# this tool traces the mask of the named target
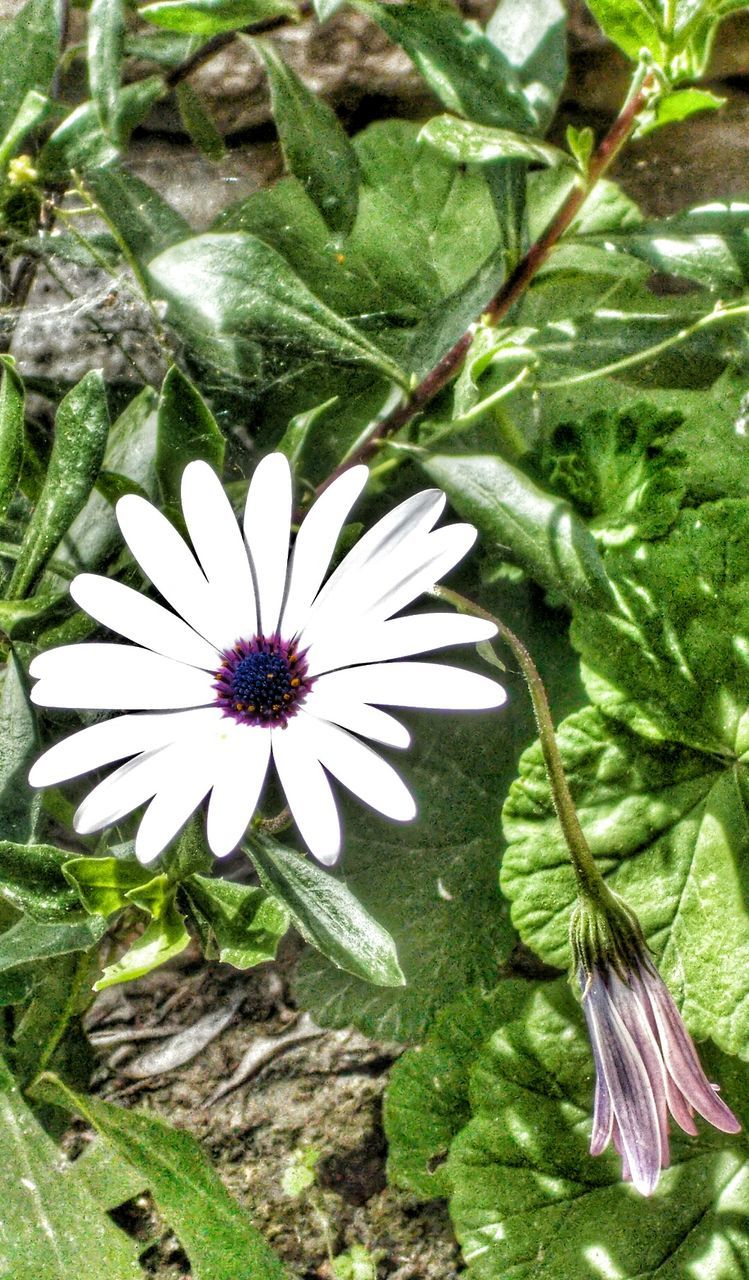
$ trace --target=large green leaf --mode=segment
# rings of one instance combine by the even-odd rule
[[[540,131],[545,132],[554,115],[567,75],[566,41],[567,11],[561,0],[535,0],[531,7],[523,0],[502,0],[495,10],[486,27],[486,35],[502,52],[520,81],[526,97],[538,118]]]
[[[653,270],[688,279],[728,296],[743,291],[749,281],[749,205],[745,201],[735,200],[696,207],[667,219],[644,221],[639,225],[604,236],[607,247],[633,256],[647,263]]]
[[[415,744],[399,765],[419,804],[419,815],[411,825],[387,824],[353,804],[345,804],[346,836],[342,866],[350,889],[394,937],[408,986],[397,992],[383,993],[347,977],[308,952],[302,963],[296,987],[300,1002],[312,1010],[317,1021],[341,1027],[353,1022],[367,1034],[404,1041],[420,1040],[439,1010],[471,985],[490,991],[496,984],[497,970],[515,945],[503,901],[496,888],[496,869],[501,854],[500,807],[516,768],[517,759],[533,733],[533,719],[523,681],[510,670],[499,678],[509,691],[508,704],[498,712],[484,715],[412,715]],[[532,643],[558,716],[579,704],[581,692],[575,663],[560,615],[542,606],[536,593],[502,580],[492,592],[484,591],[478,598]]]
[[[749,1238],[744,1228],[749,1207],[749,1148],[744,1134],[728,1137],[711,1130],[695,1138],[672,1135],[672,1167],[663,1171],[657,1192],[645,1200],[620,1181],[619,1158],[613,1150],[593,1160],[587,1153],[593,1097],[592,1061],[582,1018],[565,981],[540,988],[523,1017],[499,1028],[488,1042],[472,1073],[471,1094],[474,1117],[452,1145],[447,1172],[452,1186],[451,1213],[472,1280],[599,1280],[637,1276],[638,1280],[742,1280],[749,1266]],[[738,1089],[725,1090],[728,1103],[746,1115],[746,1077]]]
[[[6,666],[0,705],[0,830],[5,838],[13,841],[26,842],[32,839],[39,813],[41,798],[28,784],[28,771],[40,747],[35,715],[29,701],[25,677],[17,655],[11,650]]]
[[[254,46],[260,54],[267,70],[271,93],[271,104],[287,168],[303,185],[332,231],[346,234],[355,221],[358,201],[359,172],[356,152],[332,109],[313,94],[286,64],[272,44],[265,41],[255,41]]]
[[[90,1280],[143,1280],[138,1261],[138,1245],[118,1230],[80,1180],[61,1176],[61,1154],[29,1110],[4,1063],[0,1060],[0,1191],[3,1206],[2,1223],[0,1230],[0,1274],[8,1280],[79,1280],[83,1274]]]
[[[402,384],[405,376],[398,366],[352,325],[336,314],[314,295],[274,249],[251,235],[239,234],[206,234],[184,241],[158,256],[149,266],[156,294],[168,300],[170,321],[201,360],[212,362],[220,369],[245,379],[257,376],[258,353],[264,349],[291,354],[309,360],[332,360],[335,364],[367,367]]]
[[[657,0],[589,0],[589,8],[606,35],[623,50],[628,57],[637,61],[642,49],[648,50],[658,62],[665,57],[661,11]]]
[[[156,25],[172,31],[208,37],[225,31],[232,31],[279,16],[294,16],[298,10],[292,0],[155,0],[139,9],[140,16]]]
[[[84,506],[93,488],[104,457],[109,427],[109,417],[103,378],[99,371],[91,371],[63,399],[56,414],[54,442],[42,490],[27,527],[8,589],[9,596],[21,597],[27,594],[38,580],[49,558]]]
[[[119,165],[109,164],[105,169],[93,168],[86,174],[86,184],[113,230],[130,255],[140,264],[144,264],[161,251],[191,234],[189,224],[149,185]]]
[[[681,742],[708,751],[729,762],[749,751],[749,600],[746,589],[749,566],[749,504],[729,499],[681,512],[668,538],[611,549],[606,556],[606,565],[619,607],[607,613],[578,609],[571,636],[583,659],[583,677],[591,697],[606,713],[617,717],[648,738]]]
[[[436,95],[447,109],[479,123],[521,130],[535,129],[538,120],[509,61],[495,44],[473,25],[465,21],[451,6],[410,2],[394,6],[373,0],[357,0],[357,6],[379,23],[391,39],[403,47]]]
[[[463,164],[490,165],[500,160],[518,159],[533,164],[555,167],[574,164],[571,156],[554,146],[506,129],[479,125],[447,115],[435,117],[426,124],[420,134],[420,140],[428,144],[452,161]]]
[[[666,744],[653,745],[590,707],[564,721],[557,732],[564,765],[586,837],[606,879],[635,909],[662,973],[696,1038],[712,1037],[725,1051],[749,1057],[749,917],[746,849],[749,836],[749,782],[745,765],[729,757]],[[550,964],[569,966],[568,922],[575,899],[575,884],[565,844],[553,808],[538,743],[525,754],[503,811],[507,847],[500,876],[503,890],[512,903],[512,918],[525,942]]]
[[[495,1029],[519,1016],[534,989],[528,981],[508,978],[488,994],[472,987],[439,1013],[425,1043],[406,1052],[392,1068],[385,1097],[384,1124],[388,1145],[388,1177],[391,1182],[428,1200],[450,1193],[445,1161],[450,1143],[470,1118],[468,1093],[470,1072],[481,1047]]]
[[[29,0],[12,18],[5,18],[0,33],[0,138],[6,133],[29,90],[36,89],[45,93],[49,88],[57,61],[61,18],[61,5],[59,0]]]
[[[62,869],[70,854],[64,850],[48,845],[15,843],[3,839],[0,843],[0,896],[9,904],[40,922],[53,922],[63,920],[79,907],[77,895],[68,883]]]
[[[581,601],[600,607],[610,599],[605,570],[591,534],[567,503],[546,493],[517,468],[497,455],[461,454],[436,454],[419,460],[427,475],[447,493],[456,511],[479,528],[487,546],[501,553],[508,553],[542,586],[568,602]]]
[[[115,162],[119,156],[119,148],[102,129],[96,103],[84,102],[67,115],[47,141],[40,154],[39,167],[48,182],[56,184],[69,182],[72,169],[82,173]],[[143,121],[153,106],[166,92],[163,78],[152,76],[125,86],[119,93],[116,110],[121,141],[125,142],[131,131]]]
[[[405,981],[392,938],[384,927],[364,909],[346,883],[294,851],[286,849],[259,833],[250,839],[249,851],[264,887],[285,905],[294,924],[305,939],[340,969],[376,986],[395,987],[403,985]]]
[[[103,130],[116,143],[120,143],[119,112],[119,97],[124,51],[125,27],[125,9],[124,0],[92,0],[88,17],[88,72],[92,99],[96,106]]]
[[[286,1271],[238,1203],[230,1196],[190,1133],[173,1129],[153,1115],[124,1108],[74,1092],[55,1076],[43,1075],[35,1087],[34,1096],[80,1114],[124,1160],[144,1175],[158,1208],[174,1230],[189,1257],[194,1280],[283,1280]]]
[[[290,912],[279,899],[256,887],[193,874],[182,886],[194,911],[207,957],[216,958],[239,969],[246,969],[274,958],[280,941],[287,931],[290,923]]]
[[[189,462],[198,459],[208,462],[220,476],[223,468],[225,441],[212,413],[195,386],[176,366],[172,366],[165,377],[160,396],[157,414],[157,438],[155,458],[156,473],[163,504],[173,511],[179,511],[181,480],[184,469]]]
[[[0,935],[0,1004],[16,1003],[38,979],[45,961],[79,952],[93,951],[101,940],[106,930],[106,922],[96,917],[68,923],[40,923],[29,916],[25,916]]]
[[[11,364],[3,362],[0,386],[0,518],[4,517],[15,492],[22,470],[24,447],[24,390],[22,381]]]

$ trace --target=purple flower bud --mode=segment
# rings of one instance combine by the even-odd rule
[[[661,1169],[669,1166],[668,1113],[687,1134],[695,1135],[694,1111],[722,1132],[737,1133],[741,1126],[704,1074],[692,1041],[670,993],[644,952],[633,946],[631,937],[624,968],[620,951],[615,960],[604,956],[578,967],[583,1006],[595,1060],[596,1082],[591,1154],[598,1155],[612,1142],[622,1158],[622,1176],[646,1196],[655,1190]]]

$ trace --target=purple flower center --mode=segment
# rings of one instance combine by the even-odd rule
[[[287,643],[275,634],[266,638],[259,634],[251,640],[240,639],[232,648],[222,651],[222,663],[215,675],[216,704],[229,716],[239,723],[283,727],[298,710],[313,682],[308,676],[305,654],[297,651],[293,642]]]

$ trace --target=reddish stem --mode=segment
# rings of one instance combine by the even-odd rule
[[[523,293],[579,213],[588,196],[614,160],[631,133],[639,113],[647,99],[650,81],[647,77],[640,89],[629,98],[591,159],[586,183],[574,185],[562,206],[541,237],[534,243],[505,280],[498,291],[480,313],[494,323],[504,317]],[[327,488],[337,476],[356,463],[367,460],[375,451],[379,442],[395,434],[431,401],[459,371],[473,340],[474,328],[473,324],[430,371],[411,393],[410,397],[373,426],[370,433],[319,487],[318,493]]]

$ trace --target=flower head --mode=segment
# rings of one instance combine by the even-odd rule
[[[123,711],[127,714],[87,727],[48,750],[30,770],[31,785],[50,786],[124,759],[124,763],[96,786],[76,811],[74,828],[85,835],[114,823],[149,801],[136,836],[136,854],[145,863],[160,854],[208,794],[207,839],[216,856],[226,855],[239,843],[256,809],[271,759],[300,833],[315,858],[332,864],[340,850],[340,823],[329,774],[386,817],[403,822],[416,816],[415,802],[397,772],[361,739],[403,748],[411,741],[407,729],[381,706],[478,710],[502,705],[505,691],[488,677],[446,665],[400,659],[455,644],[479,642],[496,634],[492,623],[447,612],[403,616],[400,611],[437,583],[471,548],[476,530],[464,523],[434,529],[446,499],[437,489],[418,493],[384,516],[325,579],[342,527],[368,476],[362,465],[343,473],[317,500],[301,525],[289,558],[292,497],[290,469],[283,454],[271,454],[258,465],[249,487],[242,534],[218,478],[204,462],[189,463],[182,479],[182,508],[192,550],[160,511],[138,496],[128,495],[117,502],[117,519],[133,556],[169,608],[110,578],[82,573],[71,584],[71,596],[93,618],[134,644],[88,643],[60,647],[34,658],[32,700],[41,706]]]
[[[696,1135],[695,1112],[724,1133],[739,1132],[741,1125],[704,1074],[694,1045],[674,1001],[652,963],[637,920],[621,900],[612,896],[604,909],[583,899],[573,918],[571,933],[576,968],[596,1069],[596,1080],[591,1155],[600,1155],[611,1140],[622,1160],[622,1176],[646,1196],[654,1191],[662,1169],[670,1165],[668,1113],[687,1134]]]

